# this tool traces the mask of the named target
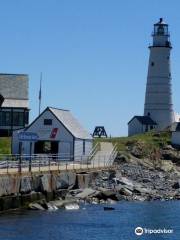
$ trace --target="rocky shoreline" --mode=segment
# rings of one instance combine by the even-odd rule
[[[180,173],[178,165],[169,160],[164,160],[159,164],[154,165],[154,163],[147,159],[139,159],[132,155],[130,156],[119,154],[111,169],[102,171],[72,172],[51,172],[42,174],[28,175],[8,175],[0,177],[0,211],[19,208],[34,209],[41,209],[66,208],[67,205],[72,204],[86,203],[99,204],[112,204],[118,201],[124,200],[127,201],[153,201],[157,200],[161,201],[170,200],[180,200]]]
[[[156,169],[151,168],[138,163],[135,164],[127,161],[122,162],[122,155],[119,164],[116,164],[116,168],[113,170],[97,172],[86,173],[82,173],[78,176],[81,181],[79,181],[79,186],[71,186],[70,189],[63,190],[59,190],[59,195],[58,200],[50,202],[51,206],[55,206],[58,208],[66,208],[66,206],[72,203],[77,204],[81,203],[100,204],[113,204],[119,201],[125,200],[126,201],[155,201],[180,200],[180,178],[178,172],[170,170]],[[34,209],[34,205],[30,205],[30,209]],[[39,203],[42,207],[41,201]]]

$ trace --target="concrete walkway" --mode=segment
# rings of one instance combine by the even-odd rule
[[[106,165],[110,162],[112,153],[114,149],[114,147],[112,143],[106,142],[101,142],[100,145],[100,149],[95,155],[92,159],[92,163],[94,163],[96,165],[100,164],[101,166],[102,164]]]
[[[36,173],[41,172],[41,173],[45,172],[54,171],[84,171],[96,169],[98,170],[108,169],[114,167],[110,164],[108,164],[103,161],[95,161],[97,162],[85,163],[87,164],[83,163],[74,162],[66,164],[67,163],[62,164],[58,164],[54,165],[46,166],[32,167],[31,169],[31,173]],[[0,169],[0,175],[15,174],[19,174],[18,172],[18,168],[2,168],[4,169]],[[30,172],[28,167],[23,167],[21,170],[21,174]]]

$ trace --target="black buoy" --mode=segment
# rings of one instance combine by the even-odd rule
[[[111,207],[104,207],[104,211],[108,211],[115,210],[115,208]]]

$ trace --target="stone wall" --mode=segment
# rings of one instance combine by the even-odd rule
[[[18,208],[22,207],[26,207],[29,203],[40,200],[44,199],[49,201],[54,199],[58,196],[60,191],[63,195],[63,191],[67,189],[79,188],[83,188],[88,187],[91,177],[91,173],[78,173],[72,172],[66,171],[68,172],[55,173],[51,173],[27,175],[10,175],[0,176],[0,211]]]

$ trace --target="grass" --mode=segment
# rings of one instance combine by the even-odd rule
[[[0,154],[10,154],[11,152],[11,138],[5,137],[1,137],[0,140]]]
[[[148,133],[136,135],[130,137],[126,137],[108,138],[107,139],[103,138],[95,139],[95,142],[99,142],[103,141],[108,142],[112,142],[113,144],[117,144],[117,149],[120,153],[120,151],[125,151],[127,150],[127,146],[133,145],[140,144],[143,146],[144,150],[149,151],[153,149],[157,149],[157,150],[168,144],[170,144],[170,132],[164,132],[158,133],[152,132],[148,132]]]
[[[170,144],[170,133],[168,132],[162,132],[158,134],[159,133],[152,132],[148,132],[148,133],[137,135],[131,137],[127,137],[107,138],[99,138],[95,139],[95,143],[104,141],[105,142],[112,142],[113,144],[117,144],[117,150],[120,152],[124,151],[123,152],[127,151],[127,146],[133,145],[140,144],[143,146],[144,151],[150,151],[153,149],[159,149],[164,146],[168,144]],[[5,138],[0,138],[0,154],[10,154],[11,152],[11,138],[7,138],[3,137]],[[146,153],[147,152],[143,153],[146,154]]]

